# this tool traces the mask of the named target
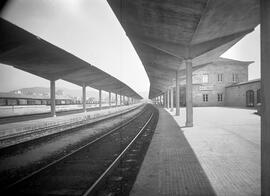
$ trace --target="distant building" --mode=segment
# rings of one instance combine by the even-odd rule
[[[225,91],[225,95],[226,99],[225,100],[225,104],[226,106],[253,107],[257,105],[259,103],[261,103],[261,80],[259,79],[255,79],[257,80],[252,80],[245,82],[240,83],[231,85],[226,87]]]
[[[249,85],[254,85],[248,82],[248,66],[253,62],[251,61],[246,62],[223,58],[219,58],[219,59],[213,62],[208,64],[197,70],[193,71],[193,105],[196,106],[245,106],[244,102],[246,102],[246,97],[243,96],[244,91],[249,89]],[[185,107],[185,81],[182,81],[180,89],[180,105]],[[242,86],[237,88],[242,88],[241,96],[237,96],[240,92],[233,90],[235,86]],[[250,87],[250,91],[253,89],[255,95],[257,92],[259,88],[258,84],[255,89]],[[240,85],[246,83],[245,87]],[[252,104],[248,105],[252,107]],[[254,107],[256,100],[253,105]]]

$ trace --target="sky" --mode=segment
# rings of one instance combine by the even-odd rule
[[[71,53],[89,63],[92,64],[127,84],[137,92],[149,91],[149,80],[142,64],[132,45],[108,4],[106,0],[14,0],[9,4],[1,14],[1,17],[22,28],[63,49]],[[249,66],[249,79],[260,78],[260,30],[258,26],[255,31],[246,36],[239,42],[221,56],[223,57],[246,61],[256,61]],[[37,86],[49,87],[49,81],[9,66],[0,64],[0,92],[5,92],[21,88]],[[73,89],[78,89],[79,87],[73,84],[60,80],[56,82],[56,87],[63,87]]]

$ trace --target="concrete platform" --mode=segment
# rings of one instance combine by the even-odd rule
[[[123,106],[104,109],[102,110],[92,111],[80,113],[61,116],[45,118],[36,120],[32,120],[20,122],[4,124],[0,125],[0,148],[10,145],[10,141],[6,142],[1,142],[7,139],[14,137],[12,136],[22,135],[26,133],[33,132],[40,129],[44,129],[52,127],[52,131],[45,134],[50,134],[62,131],[69,128],[80,125],[94,122],[98,120],[119,114],[128,111],[142,104],[135,104],[133,105]],[[30,138],[26,138],[25,140],[32,139]],[[57,129],[58,126],[61,129]],[[39,135],[36,136],[39,137]],[[21,142],[21,140],[18,141]]]
[[[180,117],[177,117],[172,113],[160,108],[160,118],[156,130],[142,166],[130,195],[209,195],[225,195],[229,196],[242,195],[260,195],[260,117],[254,114],[254,110],[214,107],[194,108],[194,127],[190,128],[184,127],[185,123],[185,109],[181,109]]]
[[[48,113],[52,112],[51,111],[50,105],[17,105],[13,106],[0,106],[0,118],[7,117],[36,114]],[[83,108],[82,104],[78,104],[74,105],[56,105],[56,112],[62,112],[71,111],[82,110]],[[86,104],[86,108],[89,109],[98,109],[100,105],[96,104]],[[106,107],[110,105],[107,104],[102,104],[102,107]]]

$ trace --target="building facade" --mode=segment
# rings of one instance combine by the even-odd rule
[[[219,59],[206,65],[199,69],[193,71],[193,104],[196,108],[196,106],[224,106],[230,103],[226,101],[227,97],[226,96],[226,92],[227,86],[231,86],[235,84],[246,82],[248,81],[248,66],[254,62],[250,61],[246,62],[223,58],[219,58]],[[185,80],[180,83],[180,105],[185,107]]]
[[[231,85],[226,87],[225,90],[225,95],[226,99],[225,100],[225,106],[247,107],[253,107],[255,106],[259,103],[261,103],[261,80],[259,79],[255,79],[257,80],[253,80],[236,84]]]

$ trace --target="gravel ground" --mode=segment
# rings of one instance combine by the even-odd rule
[[[0,151],[0,185],[4,186],[11,183],[15,179],[19,178],[30,172],[35,170],[56,159],[70,152],[77,147],[82,145],[91,139],[104,132],[112,127],[120,124],[142,111],[142,107],[127,114],[123,115],[119,117],[104,121],[100,123],[95,124],[82,129],[78,129],[75,131],[71,131],[60,134],[47,137],[15,146],[10,148],[4,149]]]

